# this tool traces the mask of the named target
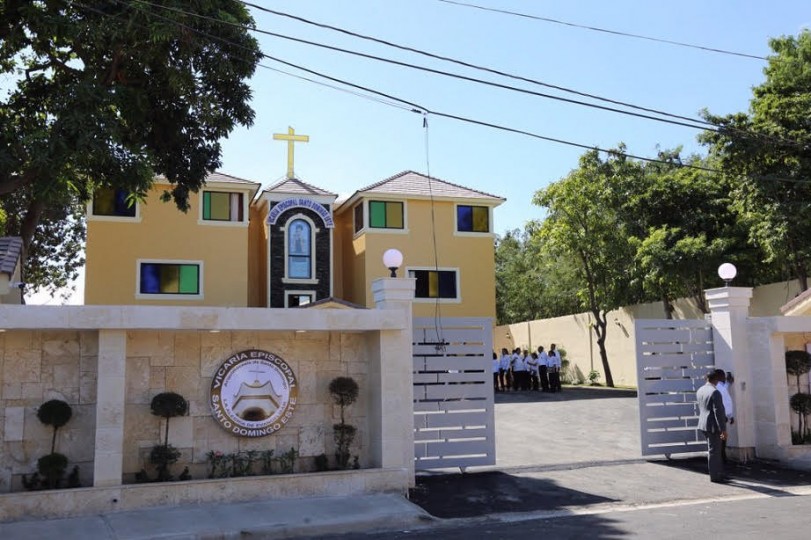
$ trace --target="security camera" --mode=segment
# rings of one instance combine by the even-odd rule
[[[21,281],[11,281],[8,285],[12,288],[18,288],[21,290],[23,290],[25,283]]]

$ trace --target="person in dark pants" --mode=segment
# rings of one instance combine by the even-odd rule
[[[706,377],[706,383],[697,391],[696,396],[699,408],[699,416],[697,429],[703,433],[708,442],[708,469],[711,482],[718,483],[725,483],[727,479],[724,472],[724,464],[722,458],[722,444],[727,438],[726,426],[727,419],[722,396],[716,387],[718,380],[715,371],[710,371]]]
[[[513,383],[510,375],[511,371],[511,356],[506,348],[502,348],[502,355],[500,359],[500,368],[499,372],[500,384],[502,391],[508,391]]]
[[[538,356],[536,352],[532,352],[527,360],[530,378],[530,389],[534,391],[539,391],[539,363]]]
[[[734,424],[734,405],[729,390],[729,384],[731,384],[731,373],[728,381],[726,372],[721,369],[716,369],[715,372],[717,381],[716,388],[721,394],[728,425]],[[727,442],[725,439],[722,443],[722,458],[725,465],[728,461],[726,451]]]
[[[559,353],[556,349],[556,344],[552,343],[548,353],[549,378],[549,382],[552,392],[561,391],[562,389],[560,377],[561,361]]]
[[[500,360],[496,352],[493,350],[492,357],[492,371],[494,392],[498,392],[500,389]]]
[[[544,350],[543,346],[538,346],[539,374],[540,384],[543,392],[548,392],[550,388],[549,389],[548,368],[548,357]]]

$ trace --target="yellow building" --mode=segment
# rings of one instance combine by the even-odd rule
[[[404,263],[397,275],[416,278],[415,316],[470,317],[495,317],[495,287],[493,209],[505,199],[423,175],[409,170],[362,189],[337,205],[336,195],[290,176],[258,194],[260,184],[219,173],[211,174],[201,192],[190,196],[191,209],[186,213],[179,212],[173,204],[159,201],[167,185],[159,179],[144,201],[129,205],[123,193],[101,189],[88,205],[85,304],[123,304],[294,307],[332,298],[371,308],[373,301],[369,292],[373,280],[389,274],[382,261],[383,252],[394,247],[403,253]]]
[[[130,204],[125,193],[110,189],[98,190],[88,204],[87,217],[85,304],[223,306],[248,307],[248,240],[249,210],[260,184],[219,173],[209,175],[203,190],[189,195],[190,210],[185,213],[178,211],[174,204],[161,202],[160,195],[169,187],[165,180],[158,178],[144,201]]]
[[[392,247],[403,253],[404,263],[399,275],[417,279],[413,315],[420,317],[435,316],[438,312],[444,317],[474,316],[495,318],[495,280],[493,210],[505,199],[410,171],[406,171],[358,191],[337,207],[336,214],[338,271],[336,277],[336,294],[349,301],[370,307],[374,304],[370,294],[372,281],[389,273],[382,262],[383,253]]]

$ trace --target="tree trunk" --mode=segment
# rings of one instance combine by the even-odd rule
[[[667,295],[663,294],[662,301],[666,319],[673,319],[673,313],[675,308],[670,300]]]
[[[29,252],[35,232],[45,208],[45,202],[38,198],[34,198],[30,203],[25,215],[20,226],[20,234],[23,244],[23,258]]]
[[[607,326],[605,314],[604,313],[601,317],[599,312],[592,312],[595,318],[595,331],[597,335],[597,342],[599,350],[607,388],[608,387],[614,387],[613,379],[605,345]]]
[[[797,276],[799,283],[800,288],[802,293],[808,289],[808,276],[804,265],[797,263]]]

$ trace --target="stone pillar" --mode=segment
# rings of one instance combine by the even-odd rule
[[[735,424],[728,426],[729,438],[727,449],[728,454],[733,460],[746,461],[755,457],[756,438],[754,402],[752,389],[753,379],[753,360],[750,354],[748,340],[748,321],[750,300],[752,296],[752,289],[739,287],[723,287],[704,291],[711,314],[713,330],[715,367],[732,373],[735,381],[730,387],[730,393],[733,400],[735,412]]]
[[[125,404],[126,386],[125,380],[126,366],[126,332],[121,330],[99,330],[97,386],[96,422],[94,469],[94,486],[99,487],[117,486],[122,484]]]
[[[377,358],[372,357],[369,372],[371,386],[370,439],[372,458],[376,466],[407,468],[410,472],[410,484],[414,486],[413,397],[412,315],[412,307],[416,280],[409,278],[380,278],[371,283],[376,309],[387,310],[401,310],[406,314],[407,324],[402,330],[380,330],[379,343],[373,348]]]

